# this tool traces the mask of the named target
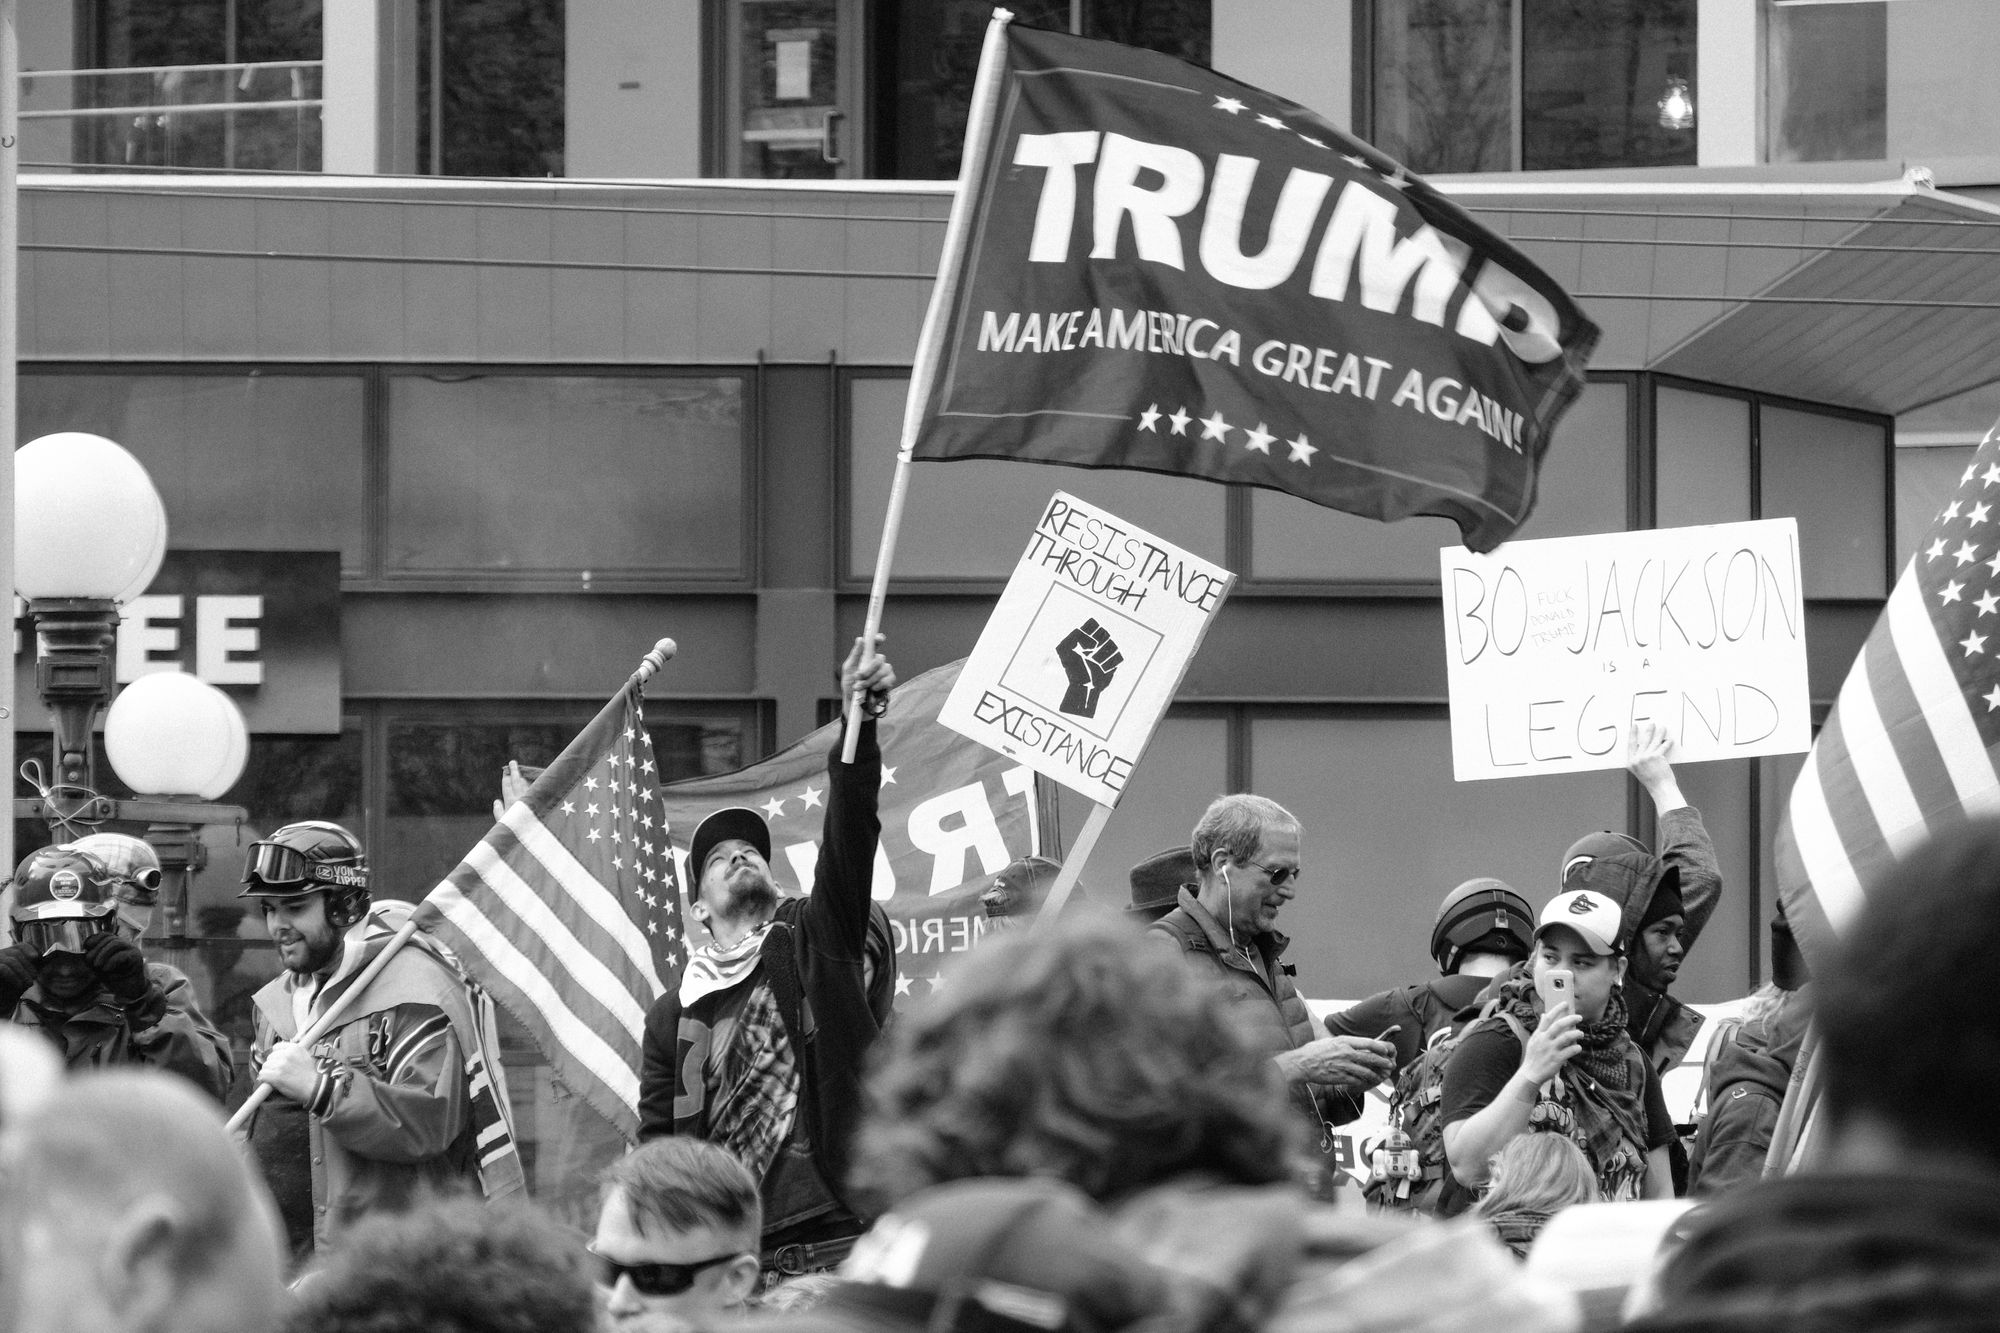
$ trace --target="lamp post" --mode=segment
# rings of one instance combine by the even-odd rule
[[[161,859],[163,922],[169,948],[185,947],[190,875],[204,867],[208,856],[198,834],[202,825],[244,822],[248,813],[240,807],[209,804],[237,783],[247,760],[248,735],[243,716],[233,701],[219,689],[180,671],[147,674],[125,688],[111,705],[105,720],[105,746],[111,767],[126,785],[143,796],[116,803],[123,818],[148,820],[145,839]]]
[[[65,788],[85,805],[69,813],[103,819],[109,814],[97,806],[90,740],[97,716],[115,687],[115,639],[120,605],[145,591],[165,556],[167,529],[164,508],[142,465],[114,442],[95,435],[71,432],[38,437],[15,453],[15,589],[27,602],[37,633],[36,690],[51,710],[54,745],[52,788]]]
[[[235,783],[247,759],[247,729],[238,707],[222,691],[176,670],[144,675],[111,701],[116,685],[116,636],[121,606],[149,587],[164,557],[168,532],[164,507],[143,466],[120,446],[99,436],[68,431],[39,438],[14,453],[15,585],[36,625],[36,689],[52,714],[54,770],[43,798],[15,802],[16,817],[41,817],[54,829],[106,823],[144,824],[147,840],[161,857],[167,934],[173,947],[185,947],[188,876],[207,860],[197,832],[202,825],[246,822],[247,810],[209,803]],[[99,794],[91,747],[96,720],[107,705],[106,749],[114,771],[139,797],[121,800]]]

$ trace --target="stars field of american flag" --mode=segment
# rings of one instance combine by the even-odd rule
[[[1808,958],[1825,950],[1853,921],[1883,873],[1935,829],[1967,816],[2000,813],[2000,776],[1994,763],[2000,740],[2000,422],[1987,434],[1892,591],[1887,605],[1853,666],[1789,798],[1774,847],[1782,902]]]
[[[687,944],[665,811],[638,686],[627,684],[419,907],[424,927],[450,945],[473,975],[529,1032],[559,1080],[629,1138],[636,1132],[640,1053],[645,1013],[686,962]]]

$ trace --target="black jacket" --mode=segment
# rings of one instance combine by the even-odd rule
[[[886,914],[872,900],[872,876],[881,827],[876,806],[882,764],[873,720],[863,722],[853,765],[840,763],[838,739],[829,758],[829,790],[812,893],[781,900],[759,956],[759,969],[772,986],[800,1069],[799,1105],[790,1145],[765,1179],[767,1243],[799,1218],[801,1192],[822,1194],[855,1218],[861,1213],[849,1204],[845,1186],[852,1142],[863,1108],[862,1081],[867,1054],[889,1016],[895,981],[894,946]],[[647,1012],[641,1075],[639,1140],[674,1133],[703,1134],[705,1098],[684,1086],[690,1047],[677,982]],[[779,1180],[800,1155],[808,1157],[817,1181]],[[868,956],[876,958],[872,978],[867,976]]]

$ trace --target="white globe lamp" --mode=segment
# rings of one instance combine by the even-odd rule
[[[228,791],[240,777],[247,759],[247,727],[239,707],[221,690],[181,671],[146,674],[126,687],[112,703],[105,721],[105,745],[110,764],[121,780],[136,793],[214,801]]]

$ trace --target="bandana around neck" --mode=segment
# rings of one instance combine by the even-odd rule
[[[705,996],[732,988],[749,976],[757,964],[760,949],[774,922],[767,922],[734,945],[726,948],[711,942],[694,949],[682,974],[678,995],[684,1009]]]

